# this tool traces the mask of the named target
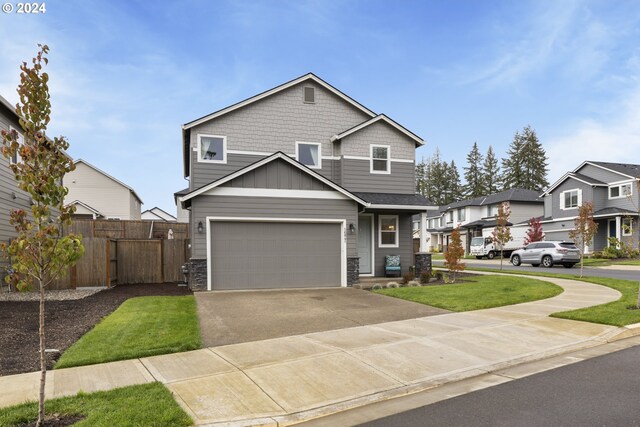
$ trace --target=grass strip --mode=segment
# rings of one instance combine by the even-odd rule
[[[62,368],[85,365],[193,350],[201,347],[201,343],[195,298],[191,296],[155,296],[153,297],[140,297],[129,299],[110,315],[106,317],[90,331],[63,353],[55,368]]]
[[[46,414],[75,415],[80,415],[86,418],[72,425],[80,427],[147,426],[188,426],[192,424],[192,420],[177,404],[169,391],[161,384],[156,382],[148,384],[125,387],[112,390],[90,393],[80,393],[75,396],[46,400]],[[36,401],[5,408],[0,408],[0,426],[14,426],[34,422],[37,418],[38,406]]]
[[[384,289],[373,291],[377,293],[454,311],[459,312],[483,309],[515,304],[549,298],[560,294],[563,290],[559,286],[539,280],[527,278],[496,276],[464,277],[465,282],[440,286],[409,287]]]
[[[623,295],[619,300],[595,306],[573,310],[555,313],[550,316],[554,317],[617,326],[623,326],[636,323],[640,323],[640,310],[629,309],[636,306],[639,289],[639,283],[635,281],[620,279],[588,276],[581,278],[574,275],[566,274],[548,273],[520,272],[483,268],[472,268],[477,271],[497,272],[516,275],[558,278],[587,282],[609,287],[618,291]],[[466,270],[473,270],[469,268]]]

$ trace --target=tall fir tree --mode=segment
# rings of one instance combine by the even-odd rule
[[[425,196],[427,191],[426,170],[426,165],[425,161],[423,157],[420,163],[416,164],[415,171],[416,190],[415,188],[416,193]]]
[[[460,179],[460,175],[454,160],[453,160],[448,164],[442,161],[441,165],[443,169],[443,174],[445,178],[443,184],[443,194],[441,195],[442,205],[447,204],[461,200],[463,197],[463,188]]]
[[[464,176],[466,183],[464,190],[464,196],[468,198],[472,198],[488,194],[484,192],[483,179],[484,178],[483,171],[483,157],[476,142],[474,142],[473,146],[467,157],[467,166],[463,168],[464,172]]]
[[[496,193],[501,190],[501,182],[499,162],[494,153],[492,146],[489,146],[483,164],[483,178],[482,183],[484,196]]]
[[[535,132],[530,126],[526,126],[521,133],[517,131],[507,153],[508,157],[502,160],[503,172],[502,178],[505,189],[516,188],[523,188],[537,191],[541,191],[549,185],[547,180],[548,164],[546,153],[539,141]]]

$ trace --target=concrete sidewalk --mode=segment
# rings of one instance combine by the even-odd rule
[[[197,424],[284,425],[423,390],[445,383],[483,374],[517,364],[603,343],[611,339],[633,335],[636,330],[546,317],[551,313],[615,301],[621,296],[616,290],[597,285],[561,279],[543,278],[564,288],[559,296],[545,300],[505,307],[462,313],[455,313],[211,348],[188,352],[92,366],[52,371],[47,396],[54,397],[153,381],[161,381],[173,392],[176,399]],[[0,378],[0,407],[37,397],[37,372]]]

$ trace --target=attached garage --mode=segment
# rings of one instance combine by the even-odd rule
[[[265,218],[252,220],[220,218],[208,218],[209,289],[221,290],[317,287],[337,287],[346,285],[346,246],[344,240],[345,220],[280,219],[269,220]]]

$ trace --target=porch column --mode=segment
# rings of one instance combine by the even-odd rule
[[[615,220],[616,226],[616,239],[618,239],[618,241],[621,241],[621,218],[620,216],[616,216]]]
[[[422,212],[420,215],[420,252],[427,252],[427,242],[426,237],[427,231],[427,212]]]

